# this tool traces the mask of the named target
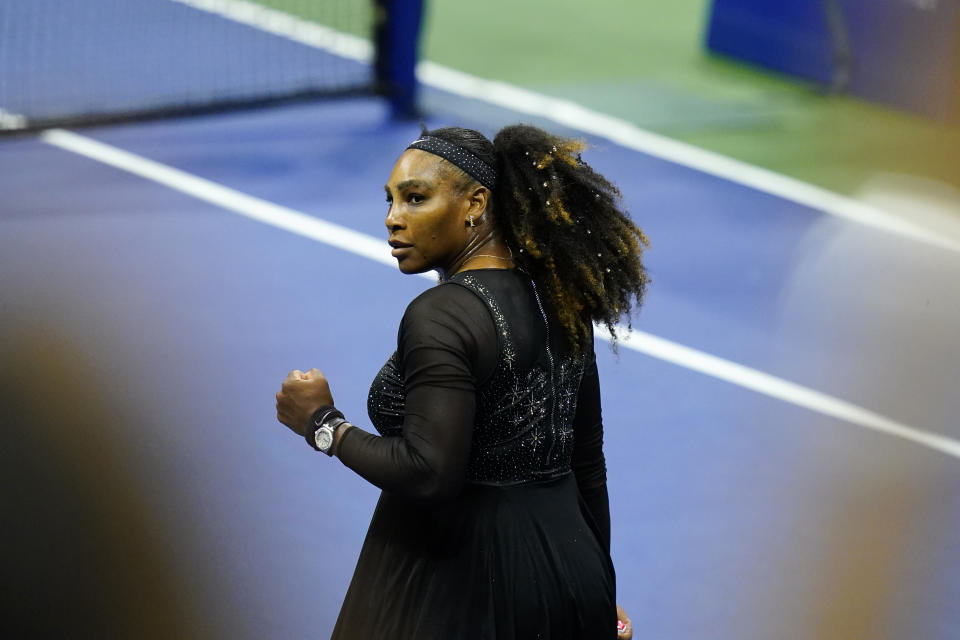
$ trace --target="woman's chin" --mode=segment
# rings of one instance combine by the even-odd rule
[[[398,267],[401,272],[405,274],[415,274],[424,272],[430,269],[429,265],[427,265],[406,259],[402,258],[398,260]]]

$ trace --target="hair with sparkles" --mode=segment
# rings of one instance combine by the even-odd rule
[[[647,238],[622,207],[620,190],[580,159],[586,144],[581,141],[557,136],[530,125],[512,125],[500,130],[492,143],[483,135],[473,130],[452,127],[423,132],[462,147],[496,169],[497,184],[492,196],[493,214],[498,230],[513,253],[515,262],[532,276],[538,287],[546,291],[546,301],[572,347],[580,352],[591,337],[591,322],[603,323],[617,342],[616,326],[624,316],[630,328],[632,311],[641,304],[649,279],[642,261],[643,250],[650,245]],[[475,182],[467,174],[460,171],[463,183]]]

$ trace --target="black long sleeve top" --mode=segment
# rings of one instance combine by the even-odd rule
[[[548,319],[523,271],[487,269],[464,272],[471,287],[446,284],[427,290],[408,305],[399,329],[397,351],[374,381],[371,391],[370,416],[381,435],[374,435],[359,428],[349,428],[338,444],[337,456],[350,468],[382,490],[417,501],[455,500],[464,482],[470,482],[483,435],[477,431],[480,414],[487,410],[491,396],[516,394],[516,390],[490,394],[491,385],[503,371],[541,371],[553,367],[566,356],[563,345],[549,331],[559,328]],[[573,427],[558,434],[561,440],[572,435],[572,443],[551,459],[553,467],[571,469],[607,552],[610,528],[599,379],[592,348],[579,359],[578,380],[573,382],[575,401],[553,403],[555,422]],[[497,447],[539,443],[540,426],[520,425],[525,431],[504,435]],[[539,391],[533,374],[525,410],[535,418],[533,407],[545,413],[534,396]],[[555,384],[561,378],[550,373]]]

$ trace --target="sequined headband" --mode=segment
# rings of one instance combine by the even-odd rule
[[[444,158],[462,170],[492,191],[496,184],[496,174],[494,169],[488,164],[468,151],[454,144],[442,139],[430,136],[425,136],[416,140],[406,148],[422,150]]]

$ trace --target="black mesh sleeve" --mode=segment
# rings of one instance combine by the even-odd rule
[[[471,292],[458,285],[433,287],[413,301],[404,315],[398,337],[398,364],[405,381],[406,402],[402,435],[382,438],[355,427],[347,431],[339,443],[337,454],[344,464],[381,489],[413,500],[441,501],[454,497],[462,486],[472,438],[477,385],[492,373],[495,364],[497,339],[492,320],[483,302]]]
[[[610,521],[605,459],[603,451],[603,429],[599,377],[594,355],[591,349],[578,396],[577,411],[574,422],[574,448],[571,465],[582,496],[597,526],[601,542],[609,552],[610,542]]]

